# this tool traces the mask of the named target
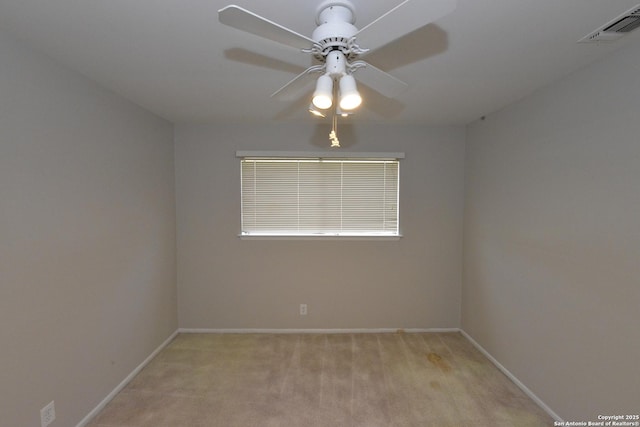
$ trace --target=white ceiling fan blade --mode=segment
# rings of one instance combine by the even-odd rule
[[[288,101],[293,100],[299,97],[301,93],[315,78],[314,74],[322,72],[324,70],[324,66],[320,65],[316,65],[308,68],[275,92],[270,96],[279,100]]]
[[[358,62],[366,64],[366,66],[358,68],[354,75],[357,79],[359,81],[388,98],[394,98],[407,89],[408,85],[404,82],[364,61],[360,61]]]
[[[260,16],[250,11],[235,5],[228,5],[218,11],[220,22],[231,27],[286,45],[300,49],[308,49],[313,45],[314,41],[307,37]]]
[[[356,35],[358,43],[362,48],[374,50],[389,43],[450,13],[456,8],[457,0],[430,0],[426,1],[420,0],[406,0],[366,26],[359,30]],[[389,25],[390,20],[394,21],[395,25]]]

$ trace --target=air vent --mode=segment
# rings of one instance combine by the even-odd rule
[[[611,42],[617,40],[640,26],[640,5],[638,5],[614,19],[578,41],[582,43],[597,42]]]

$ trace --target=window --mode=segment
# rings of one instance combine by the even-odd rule
[[[399,236],[398,210],[399,178],[399,157],[321,157],[244,156],[241,160],[242,182],[242,236]]]

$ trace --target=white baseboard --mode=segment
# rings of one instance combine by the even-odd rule
[[[460,329],[461,334],[466,338],[505,375],[539,406],[553,418],[557,421],[563,422],[565,421],[561,418],[547,405],[527,387],[516,377],[501,364],[485,349],[478,343],[467,333],[464,330]]]
[[[176,337],[180,330],[177,330],[157,348],[137,367],[111,392],[81,421],[75,427],[84,427],[103,409],[148,363],[162,350]]]
[[[179,333],[213,333],[227,334],[231,333],[240,334],[333,334],[356,333],[396,333],[400,332],[409,333],[446,332],[460,332],[459,328],[431,328],[427,329],[411,328],[367,328],[345,329],[212,329],[190,328],[180,328]]]

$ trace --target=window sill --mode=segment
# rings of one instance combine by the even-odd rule
[[[242,240],[332,240],[355,241],[367,240],[370,241],[398,241],[404,236],[400,235],[243,235],[241,234],[237,236]]]

